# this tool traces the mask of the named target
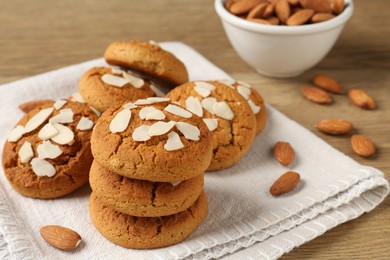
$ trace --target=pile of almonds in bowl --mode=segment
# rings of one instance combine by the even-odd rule
[[[344,0],[228,0],[225,4],[226,9],[231,13],[237,16],[252,22],[269,25],[284,25],[293,26],[323,22],[331,19],[342,13],[346,5]]]

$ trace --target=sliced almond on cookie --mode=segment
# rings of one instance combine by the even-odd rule
[[[150,139],[149,133],[148,133],[150,126],[146,125],[142,125],[138,127],[133,131],[132,136],[133,140],[138,141],[146,141]]]
[[[210,91],[216,90],[215,89],[216,87],[212,84],[206,82],[200,81],[196,81],[195,83],[194,81],[195,87],[206,89]]]
[[[42,177],[43,176],[51,177],[55,175],[56,171],[55,167],[51,164],[45,160],[37,158],[33,158],[31,161],[31,164],[33,172],[38,176]]]
[[[212,97],[208,97],[208,98],[203,99],[201,102],[202,107],[208,111],[210,113],[214,115],[214,109],[213,111],[214,106],[217,102],[216,98]]]
[[[54,127],[52,123],[47,123],[47,124],[43,126],[41,130],[39,131],[38,136],[41,140],[45,140],[49,139],[58,134],[58,130]]]
[[[86,102],[83,98],[79,92],[76,92],[72,94],[71,97],[71,101],[82,103],[86,103]]]
[[[54,159],[58,157],[58,156],[62,154],[62,150],[57,146],[53,144],[49,141],[43,141],[43,143],[37,146],[38,158],[41,159],[47,159],[45,158]]]
[[[175,122],[174,121],[170,121],[168,122],[157,122],[150,126],[148,132],[149,136],[159,136],[164,134],[168,132],[175,126]]]
[[[158,110],[155,107],[151,106],[146,106],[148,107],[144,107],[140,110],[139,115],[139,117],[144,120],[145,120],[148,114],[154,112]]]
[[[61,145],[69,144],[69,145],[73,142],[74,138],[74,134],[72,130],[68,127],[57,123],[53,124],[53,125],[56,129],[58,132],[58,134],[52,137],[51,140]]]
[[[175,105],[169,104],[164,110],[172,114],[185,118],[190,118],[192,117],[192,113],[180,107]]]
[[[185,102],[186,108],[188,110],[200,117],[204,116],[203,115],[203,109],[201,104],[198,98],[196,98],[191,96],[187,98]]]
[[[129,83],[130,82],[126,79],[122,77],[119,77],[114,75],[108,74],[104,74],[101,78],[102,81],[107,84],[111,86],[119,87],[120,88]]]
[[[129,83],[135,88],[141,88],[145,83],[143,79],[136,77],[126,72],[123,72],[122,74],[125,79],[128,80]]]
[[[253,100],[250,99],[248,100],[247,101],[253,112],[255,114],[259,113],[261,109],[261,107],[256,105],[253,101]]]
[[[172,151],[180,149],[184,147],[184,145],[181,140],[179,136],[176,132],[172,132],[168,134],[168,138],[166,144],[164,145],[164,149],[168,151]]]
[[[17,125],[15,128],[10,131],[7,137],[7,141],[12,142],[16,142],[22,137],[25,132],[26,134],[25,128],[23,126]]]
[[[56,115],[49,119],[49,122],[52,123],[71,123],[73,122],[73,118],[74,114],[71,108],[65,108],[67,109],[62,109],[59,111],[60,113]]]
[[[137,107],[137,105],[133,104],[135,103],[129,102],[125,104],[122,106],[122,107],[126,109],[132,109]]]
[[[218,126],[218,119],[212,118],[203,118],[204,123],[205,123],[209,130],[210,131],[214,131]]]
[[[88,118],[86,117],[82,117],[78,123],[76,127],[76,129],[80,130],[84,131],[82,130],[87,130],[92,129],[92,128],[94,124],[94,122]]]
[[[23,144],[19,150],[18,154],[19,156],[19,158],[22,163],[26,163],[30,161],[34,156],[34,154],[31,143],[26,141]]]
[[[211,93],[212,92],[208,89],[197,86],[195,86],[194,89],[198,94],[205,98],[206,97],[208,97]]]
[[[131,118],[131,110],[129,109],[124,109],[117,113],[116,115],[111,122],[109,126],[110,131],[113,133],[117,133],[125,131],[127,128]]]
[[[124,71],[118,66],[110,65],[111,70],[113,74],[123,75],[121,74],[124,72],[126,71]]]
[[[245,87],[241,85],[239,85],[236,89],[239,94],[246,100],[248,100],[249,99],[251,94],[251,90],[246,87]]]
[[[53,105],[53,107],[57,110],[61,109],[68,101],[66,100],[59,99],[61,100],[57,100]]]
[[[54,110],[53,106],[49,108],[43,109],[41,110],[29,120],[25,126],[25,133],[28,133],[34,130],[40,126],[43,122],[47,120]]]
[[[234,118],[234,114],[230,107],[228,103],[224,101],[222,101],[214,104],[213,108],[213,112],[218,116],[222,118],[227,120],[231,120]]]
[[[178,130],[183,134],[185,138],[191,140],[195,141],[199,141],[200,139],[200,132],[199,128],[188,123],[182,122],[176,122],[175,125]]]
[[[146,115],[146,120],[164,120],[166,118],[165,114],[161,111],[160,110],[156,110]]]

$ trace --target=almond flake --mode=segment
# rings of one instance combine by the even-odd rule
[[[204,118],[203,120],[206,125],[210,131],[214,131],[218,126],[218,119],[212,118]]]
[[[40,126],[43,122],[47,120],[47,118],[51,115],[54,110],[53,106],[49,108],[43,109],[41,110],[29,120],[25,126],[25,133],[28,133],[34,130]]]
[[[150,126],[146,125],[142,125],[138,127],[133,131],[132,136],[133,140],[138,141],[146,141],[150,139],[151,138],[148,133]]]
[[[182,181],[177,181],[175,182],[170,182],[170,183],[172,186],[176,186],[180,184]]]
[[[199,128],[188,123],[182,122],[176,122],[175,125],[178,130],[183,134],[185,138],[191,140],[195,141],[199,141],[200,139],[200,132]]]
[[[172,132],[168,134],[168,138],[166,144],[164,145],[164,149],[168,151],[172,151],[180,149],[184,147],[184,145],[181,140],[179,136],[176,132]]]
[[[136,77],[126,72],[122,72],[124,73],[122,74],[125,79],[128,80],[129,83],[135,88],[141,88],[145,83],[143,79]]]
[[[148,114],[153,112],[157,110],[155,107],[151,106],[147,106],[147,107],[142,108],[139,113],[139,117],[144,120],[145,120]]]
[[[51,138],[58,134],[58,130],[54,127],[52,123],[48,123],[44,126],[43,126],[41,130],[39,131],[38,136],[41,140],[46,140]]]
[[[260,111],[261,107],[256,105],[250,98],[249,100],[247,100],[248,103],[252,110],[254,114],[256,114]]]
[[[20,149],[18,153],[20,160],[22,163],[26,163],[30,161],[34,156],[31,143],[26,141],[27,142],[24,142]]]
[[[211,93],[211,91],[205,88],[200,87],[196,86],[195,85],[194,89],[198,94],[205,98],[206,97],[208,97]]]
[[[187,98],[185,102],[186,106],[186,109],[199,116],[200,117],[204,116],[203,115],[203,110],[202,106],[200,102],[197,98],[191,96]]]
[[[146,99],[139,99],[135,101],[134,104],[137,105],[148,105],[154,103]]]
[[[152,112],[148,114],[147,113],[146,120],[162,120],[166,118],[165,114],[161,111],[159,110],[155,110],[157,111]]]
[[[110,74],[104,74],[101,78],[102,81],[107,84],[113,86],[121,88],[122,87],[128,83],[129,83],[128,80],[122,77],[115,76]]]
[[[11,131],[8,135],[7,141],[8,140],[10,142],[16,142],[22,137],[25,132],[25,128],[22,126],[18,125],[13,129]]]
[[[62,154],[62,150],[57,146],[53,144],[49,141],[43,141],[43,143],[37,146],[38,158],[41,159],[47,159],[45,158],[54,159],[58,157],[58,156]]]
[[[248,84],[248,83],[241,81],[237,81],[238,84],[245,87],[250,89],[251,87],[252,89],[251,85]]]
[[[157,122],[150,126],[148,132],[149,136],[159,136],[164,134],[171,130],[174,127],[175,123],[174,121],[169,121],[171,122]]]
[[[158,43],[152,40],[149,40],[149,44],[157,46],[159,46]]]
[[[207,89],[207,90],[211,91],[215,90],[216,87],[212,84],[205,82],[201,81],[198,81],[194,82],[195,86],[199,88]]]
[[[58,133],[58,134],[51,138],[51,140],[61,145],[65,145],[66,144],[70,145],[73,143],[74,139],[74,134],[72,130],[69,127],[56,123],[52,125],[57,129]]]
[[[154,84],[150,84],[150,89],[155,93],[157,97],[164,97],[165,95],[165,93],[156,86]]]
[[[112,133],[116,133],[125,131],[128,126],[129,123],[131,118],[131,110],[129,109],[124,109],[117,113],[116,115],[111,122],[109,126],[109,128]]]
[[[213,110],[214,104],[218,103],[217,102],[216,98],[212,97],[208,97],[208,98],[203,99],[201,102],[202,107],[208,111],[210,113],[214,115],[214,111]]]
[[[71,99],[73,101],[81,103],[86,103],[86,102],[79,92],[76,92],[72,94]]]
[[[233,80],[221,80],[217,81],[227,86],[232,89],[236,89],[235,88],[233,85],[235,84],[235,81]]]
[[[168,102],[170,101],[170,98],[162,97],[148,97],[147,100],[153,103]]]
[[[237,92],[246,100],[248,100],[249,99],[251,94],[251,90],[246,87],[239,85],[237,88]]]
[[[80,130],[84,131],[82,130],[87,130],[92,129],[92,128],[94,124],[94,122],[87,117],[82,117],[78,123],[76,127],[76,129]]]
[[[53,104],[53,107],[57,110],[61,109],[67,102],[67,100],[60,100],[62,99],[58,100]]]
[[[125,104],[124,103],[123,108],[128,109],[132,109],[137,107],[134,103],[130,102],[129,102]]]
[[[89,106],[92,111],[99,117],[101,116],[101,112],[99,110],[92,106]]]
[[[222,101],[214,104],[213,109],[214,113],[218,116],[222,118],[227,120],[231,120],[234,118],[234,114],[230,107],[228,103],[224,101]]]
[[[55,175],[56,171],[55,167],[53,165],[46,161],[42,159],[37,158],[33,158],[31,162],[32,169],[34,173],[38,176],[46,176],[51,177]]]
[[[126,72],[124,71],[118,66],[116,66],[110,65],[112,73],[115,74],[122,75],[122,73]]]
[[[73,116],[74,114],[71,108],[66,108],[68,109],[62,109],[59,111],[60,113],[56,115],[49,119],[49,122],[52,123],[72,123],[73,121]]]
[[[169,104],[164,110],[172,114],[185,118],[190,118],[192,117],[192,113],[180,107],[175,105]]]

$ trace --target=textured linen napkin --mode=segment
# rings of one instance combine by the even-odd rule
[[[18,194],[10,187],[1,169],[0,178],[0,259],[179,259],[183,258],[196,259],[206,259],[220,257],[235,259],[244,259],[248,258],[263,259],[275,258],[337,226],[375,208],[389,194],[389,185],[379,170],[361,165],[333,148],[297,123],[289,119],[268,105],[269,118],[264,132],[256,138],[250,151],[238,164],[226,170],[205,174],[205,190],[209,199],[209,213],[205,221],[190,238],[180,244],[160,249],[146,250],[125,249],[110,242],[100,235],[91,222],[88,210],[88,200],[90,192],[89,185],[63,198],[52,200],[41,200],[26,198]],[[0,105],[0,145],[2,149],[7,133],[23,115],[16,107],[21,103],[35,99],[64,98],[77,90],[77,83],[82,73],[91,67],[106,64],[102,58],[0,86]],[[177,42],[161,43],[161,46],[177,55],[186,65],[189,71],[191,80],[224,79],[230,77],[188,46]],[[79,232],[84,241],[78,250],[71,252],[63,252],[48,246],[39,235],[40,227],[50,224],[66,226]],[[300,172],[302,182],[293,192],[276,198],[272,197],[268,191],[273,182],[288,169]],[[272,148],[276,141],[288,141],[295,149],[297,156],[293,165],[288,168],[281,166],[272,156]]]

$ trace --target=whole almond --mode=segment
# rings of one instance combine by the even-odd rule
[[[33,100],[35,101],[31,101],[23,103],[19,105],[19,109],[26,113],[27,113],[34,109],[42,106],[47,104],[48,102],[52,102],[52,100]]]
[[[234,14],[237,15],[249,12],[250,10],[261,3],[265,3],[267,1],[265,0],[243,0],[235,2],[230,6],[230,7],[229,11]]]
[[[268,17],[272,15],[273,15],[275,6],[276,5],[270,4],[269,3],[265,11],[264,12],[264,17]]]
[[[317,13],[331,13],[332,11],[331,4],[330,0],[300,0],[300,2],[301,6],[305,9],[310,9],[314,10]]]
[[[313,81],[315,85],[325,90],[329,91],[333,93],[340,94],[344,91],[341,85],[334,79],[328,75],[324,74],[319,74],[314,77]]]
[[[286,23],[287,25],[292,26],[302,25],[309,21],[312,16],[313,16],[314,12],[313,10],[309,9],[304,9],[295,13],[291,16],[288,19]]]
[[[275,11],[276,15],[279,19],[281,22],[286,23],[291,14],[291,9],[289,4],[287,0],[280,0],[276,3],[275,7]]]
[[[265,10],[266,10],[268,6],[266,3],[262,3],[258,5],[257,5],[248,13],[247,18],[263,18],[264,16]]]
[[[331,7],[334,13],[338,15],[338,14],[342,13],[345,7],[345,3],[344,0],[331,0]]]
[[[46,242],[55,247],[62,250],[66,251],[70,251],[75,250],[80,243],[81,242],[81,238],[79,234],[71,229],[60,226],[54,225],[48,225],[50,226],[45,226],[40,229],[40,233]]]
[[[332,97],[330,94],[319,88],[311,86],[306,86],[302,88],[301,89],[301,93],[304,97],[313,102],[320,104],[327,104],[332,102]]]
[[[313,23],[317,23],[326,21],[331,19],[335,17],[335,15],[328,13],[317,13],[312,16],[311,21]]]
[[[299,0],[288,0],[288,2],[289,4],[294,6],[299,4]]]
[[[364,91],[359,89],[351,89],[348,91],[348,95],[352,103],[361,108],[371,110],[376,108],[376,103],[374,99]]]
[[[326,119],[318,122],[315,126],[318,129],[323,132],[327,134],[336,135],[340,135],[349,133],[352,129],[353,127],[352,123],[346,120],[340,119]]]
[[[233,3],[237,2],[238,1],[240,0],[228,0],[225,4],[226,9],[230,10],[231,7]]]
[[[261,24],[271,25],[269,24],[271,23],[266,20],[258,18],[247,18],[247,20],[253,22]]]
[[[293,149],[289,143],[287,142],[277,142],[274,147],[274,156],[276,160],[280,163],[285,166],[289,165],[295,158],[295,153]]]
[[[270,193],[274,196],[278,196],[286,193],[291,191],[299,184],[300,180],[300,176],[299,174],[295,172],[289,171],[280,176],[274,183],[271,187],[270,189]]]
[[[280,21],[279,20],[277,17],[272,16],[268,18],[267,17],[267,21],[272,25],[279,25]]]
[[[363,135],[353,135],[351,138],[351,143],[352,147],[356,154],[357,154],[363,157],[368,157],[372,156],[375,152],[376,149],[371,139]]]

